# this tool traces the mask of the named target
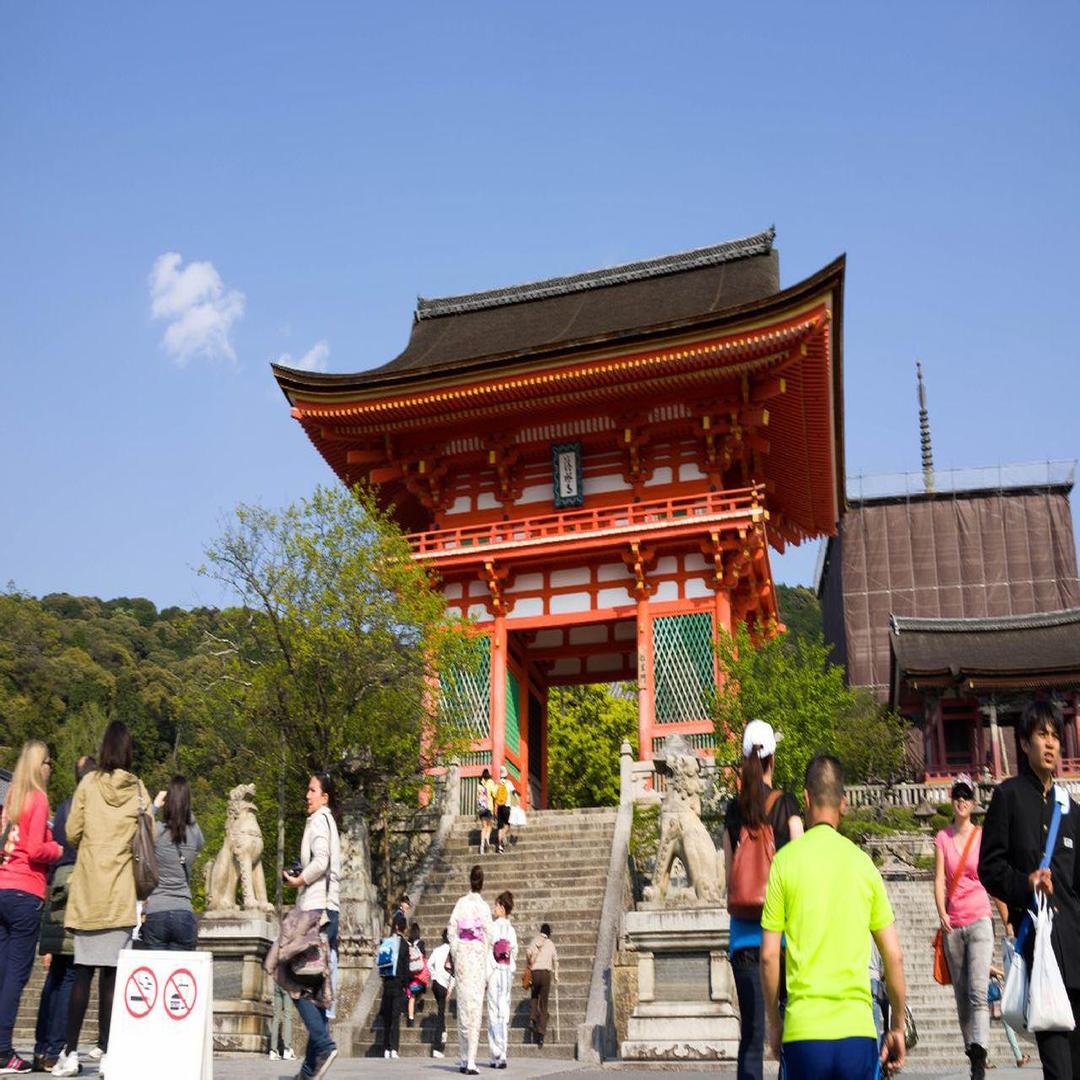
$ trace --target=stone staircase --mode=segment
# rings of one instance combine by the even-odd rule
[[[887,889],[893,906],[904,956],[909,1005],[915,1017],[919,1035],[918,1045],[908,1058],[911,1069],[930,1069],[936,1066],[966,1063],[952,986],[940,986],[933,978],[932,943],[938,924],[931,879],[910,881],[886,881]],[[1013,1057],[1000,1021],[991,1020],[989,1056],[999,1068],[1013,1069]],[[1037,1061],[1037,1052],[1031,1036],[1016,1032],[1020,1048]],[[998,938],[995,949],[995,966],[1001,968],[1000,923],[995,917],[995,932]]]
[[[457,899],[467,891],[470,867],[479,861],[485,870],[484,897],[490,904],[503,889],[512,891],[515,903],[512,919],[519,943],[512,998],[509,1057],[573,1058],[578,1025],[584,1022],[616,816],[614,808],[567,811],[533,811],[505,854],[478,855],[479,830],[475,818],[459,818],[413,915],[430,950],[438,944]],[[527,947],[544,921],[550,923],[559,955],[559,1033],[555,1025],[555,991],[553,986],[548,1031],[542,1050],[528,1040],[529,993],[520,987]],[[415,1026],[409,1029],[402,1018],[400,1052],[403,1057],[432,1054],[437,1008],[429,992],[418,1003]],[[382,1031],[377,1000],[374,1013],[354,1037],[353,1056],[382,1056]],[[456,1062],[458,1051],[456,1000],[453,994],[447,1008],[447,1061]],[[486,1010],[477,1063],[487,1062]]]
[[[22,994],[13,1035],[13,1046],[27,1059],[31,1059],[35,1038],[36,1018],[46,974],[42,967],[40,957],[35,956],[34,967]],[[95,976],[91,989],[89,1002],[81,1033],[83,1052],[90,1050],[96,1041],[98,1030],[98,1009],[99,1001],[97,976]]]

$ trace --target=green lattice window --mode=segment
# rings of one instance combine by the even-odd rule
[[[520,747],[520,685],[517,677],[512,671],[506,671],[505,744],[507,750],[517,755]]]
[[[451,723],[479,738],[486,739],[490,733],[490,640],[486,637],[477,637],[473,644],[474,654],[472,663],[453,667],[440,677],[446,711]]]
[[[715,688],[712,616],[707,611],[689,614],[655,617],[653,623],[654,717],[658,724],[707,719]]]

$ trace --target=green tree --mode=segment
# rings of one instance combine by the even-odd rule
[[[549,801],[553,807],[563,809],[587,806],[609,806],[619,804],[620,748],[626,739],[637,752],[637,698],[614,694],[608,685],[585,685],[581,686],[550,688],[548,699],[548,767]]]
[[[850,781],[895,780],[902,770],[906,734],[903,720],[879,707],[870,697],[846,687],[842,668],[831,663],[822,637],[781,635],[754,646],[745,627],[740,627],[735,641],[725,635],[718,649],[724,679],[716,698],[715,721],[718,761],[736,768],[741,760],[741,732],[750,719],[759,718],[769,722],[781,737],[775,764],[775,780],[788,791],[801,791],[806,764],[818,752],[835,753],[845,765]]]
[[[461,743],[458,733],[442,719],[429,673],[460,658],[465,642],[464,627],[448,619],[442,598],[390,516],[379,509],[370,491],[319,487],[312,496],[276,512],[259,506],[239,506],[232,523],[208,549],[204,573],[230,588],[241,604],[221,629],[207,640],[199,738],[202,749],[243,763],[262,790],[277,789],[279,825],[278,866],[282,865],[286,809],[299,808],[308,773],[327,767],[348,778],[352,794],[375,821],[388,844],[391,812],[394,803],[415,803],[428,769]]]
[[[786,625],[788,633],[792,638],[801,637],[813,639],[823,635],[822,611],[817,596],[814,591],[804,586],[792,586],[777,584],[776,589],[781,622]]]

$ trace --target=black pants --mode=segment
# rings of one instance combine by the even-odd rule
[[[765,1031],[765,1007],[760,968],[760,951],[757,947],[738,950],[732,954],[731,962],[739,1007],[741,1028],[737,1064],[737,1080],[763,1080],[763,1058]]]
[[[1044,1032],[1036,1033],[1036,1039],[1045,1080],[1080,1080],[1080,989],[1069,987],[1068,992],[1076,1027],[1073,1032]]]
[[[77,1049],[82,1026],[89,1000],[90,989],[95,967],[75,964],[75,980],[72,986],[68,1015],[66,1045],[69,1052]],[[99,1031],[98,1044],[104,1052],[108,1050],[113,996],[116,976],[116,967],[99,967]]]
[[[433,980],[431,985],[437,1007],[436,1028],[434,1038],[434,1049],[441,1051],[445,1040],[445,1013],[449,990]]]
[[[549,998],[552,980],[552,970],[532,970],[532,978],[530,994],[530,1023],[534,1030],[535,1034],[541,1038],[545,1037],[547,1028],[549,1008]]]
[[[380,1012],[383,1024],[383,1052],[399,1050],[400,1028],[400,1019],[403,1006],[405,1002],[404,993],[404,988],[400,980],[394,978],[384,979],[382,1002]]]

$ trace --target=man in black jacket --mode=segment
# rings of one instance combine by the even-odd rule
[[[1035,1035],[1046,1079],[1055,1080],[1080,1080],[1080,862],[1075,855],[1080,834],[1080,809],[1053,780],[1060,758],[1061,722],[1050,704],[1038,701],[1025,712],[1018,731],[1023,757],[1019,763],[1019,775],[1002,783],[995,791],[985,819],[978,870],[980,880],[990,895],[1007,903],[1011,928],[1018,934],[1033,905],[1036,888],[1045,893],[1054,912],[1052,943],[1078,1026],[1073,1032],[1042,1032]],[[1059,831],[1048,869],[1039,869],[1056,800],[1062,805]],[[1023,951],[1030,970],[1035,934],[1029,930]]]

